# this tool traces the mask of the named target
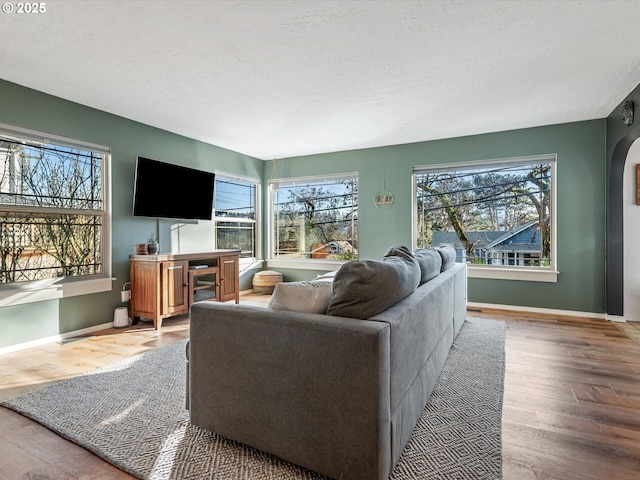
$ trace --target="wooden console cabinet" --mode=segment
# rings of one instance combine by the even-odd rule
[[[235,300],[239,304],[239,258],[240,250],[215,250],[217,251],[191,254],[129,255],[131,294],[130,304],[132,321],[136,324],[140,317],[153,319],[155,329],[160,329],[164,318],[175,315],[187,313],[191,304],[202,299],[221,301]]]

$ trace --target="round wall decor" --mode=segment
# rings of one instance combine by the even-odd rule
[[[394,200],[393,195],[390,191],[383,190],[375,194],[374,202],[376,207],[380,209],[386,209],[390,208],[393,204]]]

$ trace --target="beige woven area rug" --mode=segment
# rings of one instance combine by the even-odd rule
[[[6,401],[1,404],[33,419],[140,479],[223,480],[322,479],[326,477],[191,425],[185,407],[185,340],[156,349],[78,377],[63,381]],[[504,373],[504,321],[469,319],[464,325],[454,344],[431,397],[413,434],[391,476],[392,480],[442,479],[493,480],[501,478],[501,419]]]

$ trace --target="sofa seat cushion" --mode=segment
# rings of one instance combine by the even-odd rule
[[[397,409],[432,352],[447,330],[452,338],[453,322],[453,274],[458,265],[448,271],[435,277],[415,290],[412,294],[380,313],[367,320],[387,323],[391,329],[391,365],[391,409],[392,413]]]
[[[366,319],[385,310],[413,292],[419,284],[421,276],[419,264],[411,252],[405,247],[393,247],[379,260],[365,260],[348,262],[341,267],[336,274],[333,284],[333,295],[326,313],[330,315],[362,319]]]
[[[434,278],[441,272],[442,264],[442,257],[440,253],[434,249],[430,248],[423,249],[418,249],[414,251],[414,255],[420,267],[421,273],[421,278],[420,285],[421,285]]]
[[[272,309],[279,310],[285,310],[306,313],[318,313],[325,314],[332,296],[332,280],[314,280],[312,281],[286,282],[277,284],[274,289],[272,296],[267,306]]]

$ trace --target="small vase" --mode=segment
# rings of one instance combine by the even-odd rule
[[[158,254],[159,250],[159,243],[157,242],[151,242],[153,243],[148,243],[148,253],[151,254]]]
[[[149,253],[148,250],[148,244],[144,243],[145,244],[135,244],[135,250],[137,255],[146,255]]]

